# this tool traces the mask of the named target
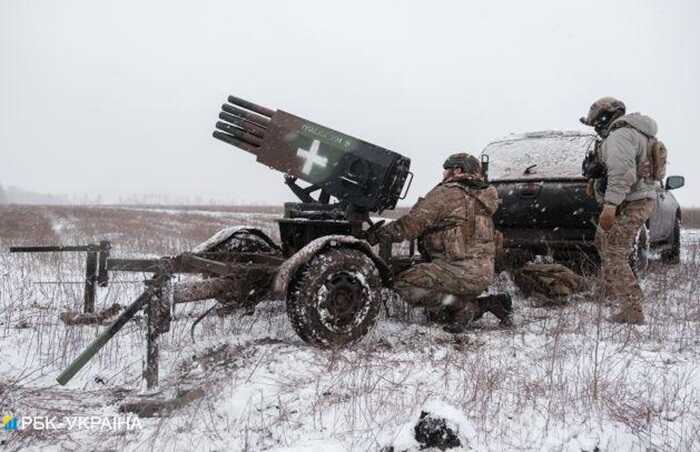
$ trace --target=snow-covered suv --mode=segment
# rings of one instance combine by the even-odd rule
[[[568,260],[596,262],[597,256],[593,242],[598,214],[600,209],[596,202],[585,194],[586,180],[582,175],[581,165],[587,151],[593,148],[597,139],[596,135],[575,131],[546,131],[514,135],[490,143],[483,151],[490,159],[489,180],[495,185],[503,202],[494,219],[496,226],[505,236],[506,255],[510,264],[518,265],[533,255],[551,255],[557,260]],[[682,187],[684,182],[683,176],[668,176],[664,185],[658,189],[657,206],[651,217],[638,234],[637,251],[631,258],[636,269],[646,266],[649,247],[659,251],[663,260],[670,263],[680,262],[680,232],[682,215],[680,207],[670,190]]]

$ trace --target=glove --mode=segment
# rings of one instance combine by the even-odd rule
[[[610,204],[605,204],[598,220],[598,226],[607,232],[612,226],[615,220],[616,214],[617,206]]]
[[[590,179],[587,184],[586,187],[585,191],[586,195],[590,198],[594,198],[595,197],[594,188],[595,181],[592,179]]]
[[[504,237],[503,233],[497,230],[496,229],[494,236],[495,252],[496,256],[501,257],[505,255],[504,238]]]

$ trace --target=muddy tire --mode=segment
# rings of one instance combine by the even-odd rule
[[[643,225],[639,230],[635,239],[633,250],[629,257],[629,264],[634,273],[637,277],[641,276],[648,268],[649,252],[650,245],[648,240],[649,234],[647,226]]]
[[[231,235],[228,239],[223,242],[218,244],[207,251],[214,252],[251,253],[267,254],[272,255],[281,255],[281,249],[263,232],[256,229],[250,229],[246,228],[237,231]]]
[[[671,248],[661,253],[661,259],[663,263],[668,264],[675,265],[680,264],[680,257],[681,245],[680,241],[681,231],[681,218],[677,214],[675,221],[674,228],[671,239]]]
[[[301,339],[310,344],[323,348],[335,348],[350,344],[362,338],[375,323],[379,310],[380,303],[381,281],[379,271],[371,259],[361,251],[348,248],[334,248],[317,255],[302,269],[291,283],[287,301],[287,313],[294,329]]]
[[[233,234],[229,239],[213,247],[207,251],[214,252],[245,253],[281,256],[281,249],[261,231],[254,229],[241,229]],[[218,316],[224,316],[243,308],[249,310],[253,309],[253,306],[264,299],[269,295],[269,284],[263,281],[259,283],[250,280],[250,285],[245,292],[247,295],[244,300],[234,296],[220,296],[215,298],[221,305],[217,310]]]

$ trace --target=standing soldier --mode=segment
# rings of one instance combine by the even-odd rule
[[[444,163],[443,181],[417,202],[410,212],[397,220],[368,233],[368,240],[372,245],[381,242],[398,242],[418,238],[421,253],[427,262],[418,264],[399,274],[395,283],[395,288],[404,301],[412,305],[425,307],[429,313],[441,315],[447,323],[446,331],[460,333],[473,321],[479,318],[487,311],[494,313],[504,325],[510,325],[511,304],[508,296],[483,297],[477,300],[478,295],[488,288],[494,277],[495,239],[495,230],[492,218],[500,203],[496,189],[484,181],[479,160],[465,152],[450,156]]]
[[[650,146],[656,141],[657,125],[653,119],[638,113],[625,114],[626,108],[623,102],[611,97],[605,97],[598,100],[591,106],[587,117],[579,119],[582,123],[593,127],[603,140],[597,153],[597,161],[600,177],[593,186],[596,198],[602,205],[595,241],[601,260],[601,272],[604,296],[618,306],[618,310],[609,320],[620,323],[640,324],[645,321],[641,302],[643,297],[642,291],[629,263],[629,258],[634,249],[635,239],[639,230],[653,211],[657,194],[657,182],[651,177]]]

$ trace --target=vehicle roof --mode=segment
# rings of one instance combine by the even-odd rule
[[[582,131],[560,131],[551,130],[517,134],[513,134],[489,143],[481,153],[488,155],[490,160],[489,177],[492,180],[535,179],[581,178],[581,163],[587,151],[592,148],[597,138],[595,134]],[[535,165],[528,174],[526,169]]]

